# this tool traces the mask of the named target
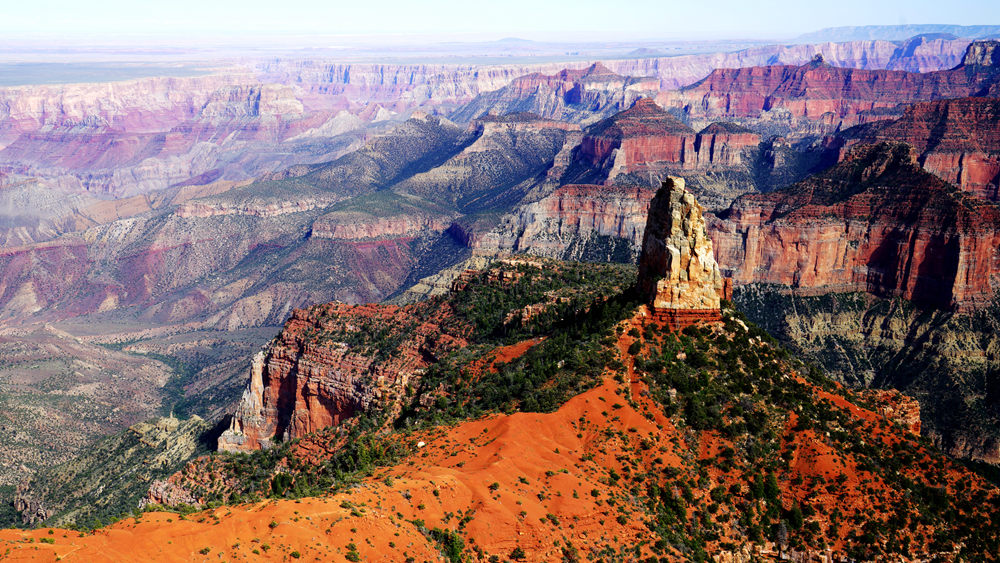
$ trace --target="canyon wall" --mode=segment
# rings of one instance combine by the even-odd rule
[[[490,111],[531,111],[547,117],[589,122],[628,108],[635,99],[700,80],[715,68],[781,63],[799,64],[819,52],[835,64],[868,68],[904,68],[919,70],[950,67],[961,41],[928,40],[914,47],[888,42],[759,47],[733,53],[606,61],[603,65],[580,62],[490,66],[433,64],[397,65],[277,60],[224,69],[210,75],[187,78],[151,78],[112,83],[0,88],[0,175],[6,183],[29,177],[43,179],[50,190],[81,191],[116,197],[145,193],[187,182],[237,181],[302,163],[320,162],[348,151],[367,128],[422,107],[447,112],[465,103],[454,115],[463,122]]]
[[[256,63],[253,68],[267,81],[286,84],[301,83],[314,95],[342,95],[351,101],[364,100],[390,105],[399,102],[406,104],[463,102],[482,93],[502,88],[516,78],[531,73],[554,74],[563,69],[583,69],[592,63],[584,61],[575,61],[533,64],[478,65],[468,64],[404,64],[346,63],[318,60],[275,59]],[[709,53],[664,57],[645,57],[601,60],[602,65],[623,76],[656,77],[662,89],[674,89],[699,81],[716,68],[734,68],[775,64],[803,64],[819,54],[836,66],[871,69],[879,68],[924,72],[952,68],[960,62],[970,40],[926,37],[916,37],[903,41],[876,40],[792,45],[767,45],[730,52]]]
[[[629,109],[596,123],[585,131],[577,157],[586,171],[600,171],[606,183],[626,181],[619,176],[663,177],[666,172],[691,171],[743,170],[748,161],[746,157],[747,149],[756,149],[762,140],[758,134],[734,124],[714,123],[697,133],[661,108],[650,98],[641,98]]]
[[[649,188],[596,185],[568,185],[560,187],[540,200],[529,204],[506,216],[497,227],[485,234],[473,245],[477,252],[487,254],[521,253],[563,259],[633,262],[637,259],[645,226],[649,203],[655,192]]]
[[[889,297],[896,296],[942,308],[968,310],[989,304],[1000,284],[1000,259],[994,250],[1000,242],[1000,210],[993,204],[964,194],[920,168],[909,145],[883,143],[855,147],[840,164],[821,174],[774,193],[743,195],[710,226],[718,261],[737,284],[761,283],[776,284],[813,294],[858,291]]]
[[[901,118],[894,121],[882,121],[845,131],[839,139],[842,155],[853,144],[895,140],[908,143],[916,149],[919,161],[923,168],[950,183],[980,197],[994,201],[1000,200],[1000,98],[960,98],[914,104],[906,109]]]
[[[995,87],[999,76],[991,54],[999,42],[981,41],[970,45],[961,64],[952,69],[921,73],[898,70],[877,70],[837,67],[829,64],[820,56],[802,66],[780,65],[715,70],[703,80],[675,92],[665,92],[657,98],[663,106],[683,111],[695,124],[716,120],[741,120],[761,128],[818,134],[899,115],[904,104],[929,100],[988,94]]]
[[[469,121],[488,114],[531,113],[545,118],[580,123],[589,123],[629,108],[638,98],[654,96],[661,89],[656,79],[623,76],[615,73],[599,62],[581,70],[566,69],[551,75],[542,74],[537,72],[518,77],[502,88],[479,95],[450,114],[450,118],[459,121]]]
[[[25,86],[0,89],[0,169],[13,178],[32,177],[44,180],[49,189],[87,192],[117,197],[146,193],[184,182],[206,183],[220,179],[243,180],[271,170],[340,153],[350,145],[350,139],[318,148],[310,139],[310,132],[325,127],[327,136],[339,136],[364,127],[369,121],[353,117],[344,101],[306,99],[298,86],[262,83],[254,75],[235,71],[192,78],[153,78],[103,84],[82,84],[51,86]],[[312,154],[296,154],[287,147],[278,151],[275,146],[294,137],[296,146],[313,145]]]
[[[393,306],[371,305],[353,306],[333,303],[295,311],[276,340],[254,358],[249,382],[228,430],[219,438],[219,449],[225,451],[250,451],[263,448],[338,424],[357,413],[384,408],[396,408],[408,385],[428,364],[429,359],[466,344],[462,337],[442,332],[439,325],[428,322],[419,322],[412,326],[406,321],[413,311]],[[399,331],[402,342],[390,357],[371,349],[370,338],[375,330]]]

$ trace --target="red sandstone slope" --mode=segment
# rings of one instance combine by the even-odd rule
[[[824,63],[822,57],[802,66],[771,66],[716,70],[703,80],[677,91],[661,95],[661,100],[666,107],[680,108],[695,120],[744,119],[801,128],[811,125],[819,131],[828,131],[882,118],[899,113],[901,104],[938,99],[987,94],[995,90],[998,78],[997,65],[1000,42],[984,41],[971,44],[962,63],[954,69],[924,73],[888,70],[865,70],[830,66]]]
[[[1000,199],[1000,99],[971,97],[914,104],[907,108],[899,120],[872,123],[843,132],[846,147],[858,142],[899,141],[912,145],[919,155],[919,161],[924,169],[961,188],[978,196],[995,201]]]
[[[787,394],[802,393],[806,405],[817,404],[828,420],[813,428],[810,414],[780,411],[773,421],[765,414],[771,407],[744,399],[743,418],[731,411],[728,428],[740,428],[764,416],[774,448],[761,448],[721,431],[692,427],[689,415],[658,402],[645,351],[668,349],[676,337],[640,314],[622,323],[614,345],[623,363],[618,377],[572,399],[555,412],[493,415],[456,425],[422,431],[404,439],[417,446],[411,455],[342,492],[326,497],[248,503],[191,514],[151,513],[90,533],[50,530],[0,531],[0,547],[6,560],[173,561],[264,558],[338,560],[355,551],[362,560],[434,559],[450,545],[476,562],[508,557],[518,548],[530,562],[601,557],[689,559],[701,550],[714,556],[774,560],[783,557],[846,556],[867,559],[904,550],[904,562],[951,551],[949,528],[938,529],[924,511],[925,496],[962,521],[991,526],[990,510],[998,501],[996,488],[921,445],[901,427],[842,395],[843,389],[825,388],[790,371],[774,380]],[[694,332],[704,342],[747,337],[745,330],[732,320]],[[765,477],[758,462],[746,463],[745,447],[774,461],[776,469]],[[745,354],[758,354],[771,366],[768,344],[756,343]],[[773,512],[785,523],[763,531],[757,524]],[[964,548],[981,549],[986,529]],[[446,531],[451,543],[444,543],[434,529]],[[846,429],[865,438],[844,438]]]
[[[741,196],[710,228],[719,262],[737,283],[774,283],[808,292],[865,291],[881,296],[898,296],[944,308],[970,309],[989,302],[1000,285],[1000,260],[994,250],[1000,245],[1000,210],[993,204],[965,194],[920,168],[909,145],[883,143],[855,147],[841,163],[825,172],[783,190],[765,194]]]

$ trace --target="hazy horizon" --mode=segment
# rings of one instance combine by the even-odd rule
[[[535,41],[575,42],[580,41],[712,40],[729,39],[783,40],[828,27],[913,24],[981,25],[1000,22],[1000,5],[982,0],[946,4],[927,0],[875,2],[845,0],[829,10],[818,10],[814,4],[777,0],[752,3],[720,0],[711,5],[643,0],[614,5],[593,0],[539,2],[527,0],[510,0],[504,3],[434,0],[418,3],[387,0],[376,5],[365,3],[342,4],[310,0],[287,0],[279,4],[265,0],[220,1],[176,0],[170,3],[115,0],[95,0],[84,3],[67,0],[39,0],[6,7],[0,23],[0,36],[9,41],[96,45],[175,44],[192,41],[285,43],[289,40],[334,40],[347,46],[374,42],[395,43],[465,41],[493,41],[511,37]]]

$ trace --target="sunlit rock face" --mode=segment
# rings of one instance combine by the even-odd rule
[[[720,301],[728,288],[714,257],[712,242],[707,234],[703,208],[685,188],[683,179],[669,177],[651,202],[639,265],[639,287],[654,312],[668,317],[672,324],[686,325],[701,320],[714,320],[719,318]]]

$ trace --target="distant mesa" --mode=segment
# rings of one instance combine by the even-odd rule
[[[712,241],[708,238],[703,208],[685,188],[684,179],[669,176],[651,202],[639,264],[639,288],[657,320],[664,322],[674,330],[699,322],[721,320],[720,307],[722,298],[729,299],[730,285],[723,277],[714,256]]]

